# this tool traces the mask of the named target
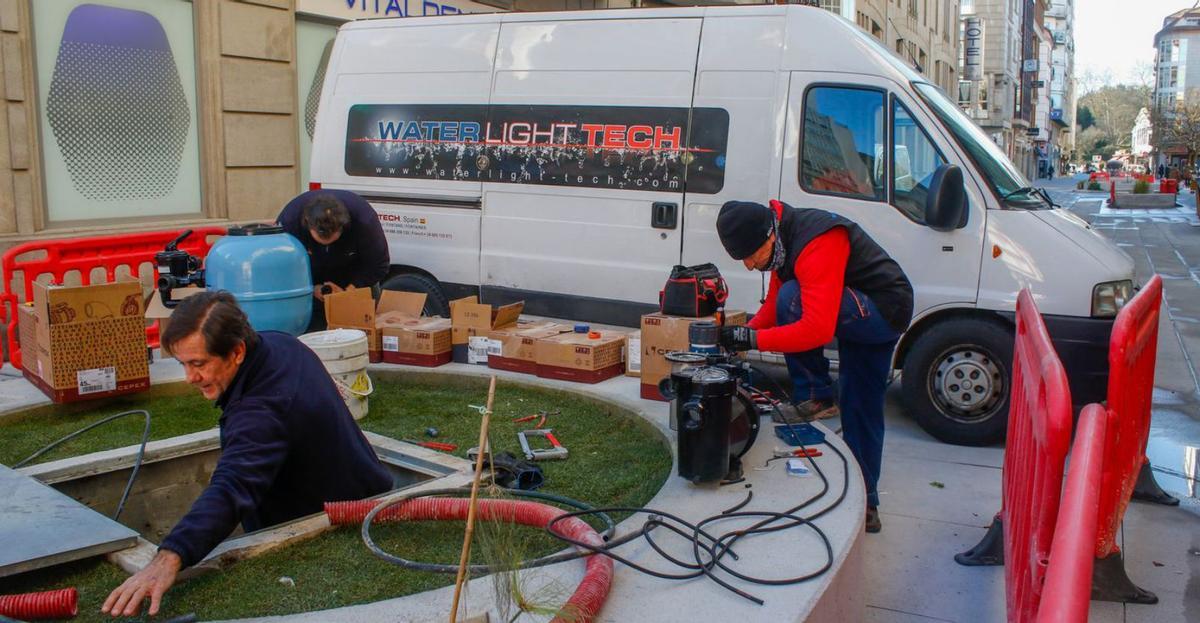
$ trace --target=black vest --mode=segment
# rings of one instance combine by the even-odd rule
[[[850,250],[844,277],[844,285],[869,296],[890,326],[900,333],[906,330],[913,314],[913,292],[911,284],[900,266],[867,234],[855,223],[841,216],[818,209],[797,209],[782,203],[782,209],[779,224],[779,233],[786,252],[784,264],[776,273],[782,283],[795,279],[794,269],[796,261],[806,246],[818,236],[837,226],[845,227],[848,235]]]

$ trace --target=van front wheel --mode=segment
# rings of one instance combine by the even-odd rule
[[[392,276],[384,280],[381,285],[382,289],[397,291],[423,293],[427,295],[423,312],[424,316],[440,316],[448,318],[450,314],[448,300],[437,280],[418,273],[400,273]]]
[[[961,318],[947,321],[919,336],[907,355],[903,368],[902,394],[907,408],[925,430],[941,441],[962,445],[979,446],[1000,443],[1005,437],[1009,404],[1014,332],[1000,322],[971,318]]]

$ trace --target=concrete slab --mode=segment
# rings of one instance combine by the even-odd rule
[[[944,622],[951,623],[955,623],[954,620],[928,617],[896,610],[871,606],[867,606],[865,623],[939,623]]]
[[[885,469],[881,475],[880,486],[881,508],[885,513],[972,527],[986,527],[999,507],[1001,492],[1001,469],[960,464],[948,465],[945,462],[888,456],[885,449]]]
[[[1125,526],[1122,531],[1122,545],[1127,573],[1136,584],[1159,595],[1162,603],[1175,603],[1180,608],[1189,607],[1200,614],[1200,510],[1193,499],[1178,507],[1168,507],[1134,502],[1127,508]],[[1182,599],[1164,599],[1163,594],[1174,594]]]

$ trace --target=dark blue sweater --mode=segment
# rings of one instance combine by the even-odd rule
[[[343,288],[352,285],[356,287],[370,287],[380,282],[390,270],[390,257],[386,238],[376,212],[362,197],[350,191],[332,189],[305,192],[291,200],[281,212],[277,220],[280,225],[302,243],[309,253],[313,285],[331,282]],[[323,245],[315,241],[303,221],[303,206],[315,196],[322,194],[334,195],[347,209],[352,220],[336,241],[329,245]]]
[[[322,502],[359,499],[382,493],[392,487],[392,479],[361,432],[317,356],[301,342],[287,334],[269,331],[259,333],[259,343],[246,355],[233,380],[215,404],[224,410],[219,421],[222,452],[208,486],[160,546],[181,555],[184,567],[196,564],[233,531],[239,521],[248,532],[322,511]]]

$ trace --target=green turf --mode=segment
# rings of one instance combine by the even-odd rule
[[[195,612],[201,620],[285,614],[370,602],[453,584],[453,576],[407,571],[375,559],[364,547],[356,529],[341,529],[178,585],[167,594],[164,616]],[[542,410],[561,410],[546,422],[572,453],[567,461],[542,463],[547,485],[541,489],[597,505],[641,506],[662,486],[670,468],[670,454],[661,436],[642,420],[606,403],[569,393],[500,382],[494,407],[491,441],[495,451],[520,452],[515,432],[536,423],[513,424],[512,419]],[[392,437],[425,439],[424,430],[432,425],[440,430],[439,440],[458,444],[460,457],[478,441],[479,414],[466,406],[486,402],[486,379],[438,375],[374,373],[376,392],[371,399],[370,415],[360,422],[364,429]],[[213,427],[219,413],[192,389],[176,386],[102,404],[42,408],[0,420],[0,463],[11,464],[52,440],[104,416],[128,408],[146,408],[153,414],[152,435],[157,439]],[[124,577],[120,570],[101,560],[91,560],[0,580],[0,594],[76,586],[80,591],[80,621],[112,620],[97,614],[102,600]],[[390,551],[411,559],[448,563],[458,562],[463,523],[421,523],[379,527],[377,539]],[[128,445],[139,440],[142,422],[131,418],[102,427],[45,457],[50,459]],[[557,550],[560,544],[531,528],[523,545],[533,557]],[[280,577],[292,578],[293,587],[279,581]],[[478,546],[472,559],[482,561]],[[473,590],[491,590],[483,584]]]

